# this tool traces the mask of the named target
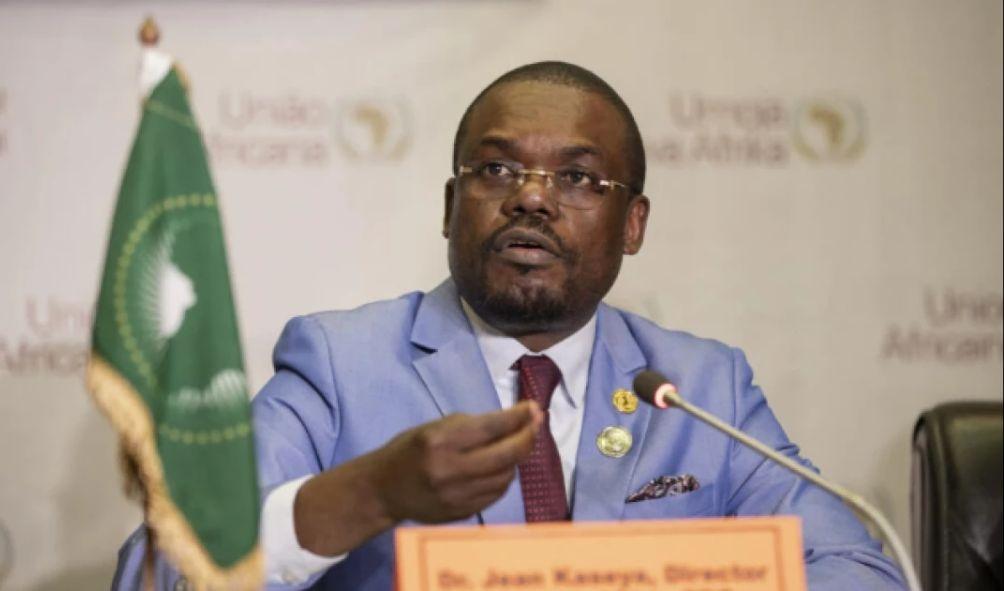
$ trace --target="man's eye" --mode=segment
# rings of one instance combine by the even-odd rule
[[[568,169],[558,172],[560,181],[570,187],[583,188],[589,188],[595,185],[597,177],[593,174],[587,171],[576,169]]]
[[[487,162],[481,166],[481,174],[483,177],[495,179],[503,179],[513,177],[513,172],[511,168],[505,164],[500,162]]]

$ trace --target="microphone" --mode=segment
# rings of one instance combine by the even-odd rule
[[[633,389],[640,398],[659,409],[676,407],[761,454],[804,479],[809,481],[835,496],[863,516],[879,530],[891,549],[904,574],[910,591],[921,591],[913,565],[901,541],[885,517],[861,496],[825,479],[818,474],[756,439],[746,434],[704,410],[691,404],[682,398],[673,384],[659,373],[646,370],[637,375],[633,382]]]

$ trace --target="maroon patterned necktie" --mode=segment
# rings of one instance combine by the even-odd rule
[[[569,516],[561,461],[549,424],[549,407],[552,395],[561,378],[560,370],[552,360],[545,356],[534,356],[524,355],[513,366],[519,373],[519,400],[535,400],[544,412],[544,420],[530,456],[518,467],[527,523],[535,522],[567,520]]]

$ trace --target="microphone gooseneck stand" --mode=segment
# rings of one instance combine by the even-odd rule
[[[837,497],[864,516],[878,528],[900,566],[910,591],[922,591],[912,563],[903,544],[886,518],[860,495],[836,484],[829,482],[818,474],[790,458],[779,453],[767,445],[724,422],[715,416],[683,399],[672,384],[662,376],[654,372],[645,371],[634,380],[634,391],[643,399],[660,409],[675,406],[754,450]]]

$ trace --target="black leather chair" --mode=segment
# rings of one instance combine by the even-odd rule
[[[911,511],[913,556],[924,591],[968,591],[1004,589],[1004,575],[1002,569],[1002,468],[1004,445],[1002,441],[1002,404],[998,402],[955,402],[941,405],[922,414],[915,427],[913,441]]]

